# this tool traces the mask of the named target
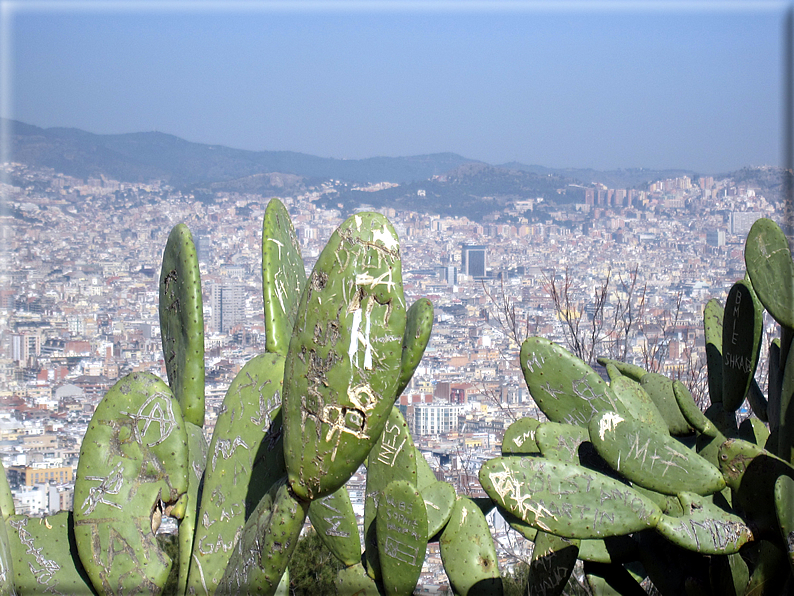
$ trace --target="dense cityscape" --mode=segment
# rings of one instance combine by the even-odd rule
[[[398,402],[417,444],[438,476],[454,485],[458,493],[483,496],[476,476],[482,462],[499,454],[504,429],[519,416],[538,416],[517,364],[520,340],[536,334],[571,347],[574,334],[585,339],[581,354],[594,365],[596,355],[618,357],[686,381],[696,396],[703,393],[705,357],[701,310],[710,298],[724,299],[732,283],[744,276],[743,239],[753,222],[761,216],[781,220],[781,206],[756,187],[727,178],[683,177],[654,181],[641,188],[610,188],[597,182],[584,188],[581,202],[556,205],[541,198],[518,200],[478,221],[381,208],[400,234],[407,303],[428,296],[436,307],[433,334],[419,369]],[[135,184],[104,178],[77,179],[52,170],[5,163],[5,173],[20,183],[2,188],[6,201],[0,229],[4,249],[0,303],[0,452],[13,493],[17,512],[37,516],[72,508],[73,481],[82,438],[99,399],[122,375],[146,370],[165,378],[158,318],[158,286],[163,247],[171,227],[182,221],[191,229],[199,252],[204,303],[207,419],[204,432],[210,437],[227,388],[242,365],[265,349],[261,269],[262,218],[270,196],[217,191],[211,200],[175,189],[158,180]],[[317,206],[346,188],[344,182],[328,180],[305,191],[278,197],[289,209],[309,272],[329,236],[349,213]],[[502,560],[509,565],[524,547],[499,518],[489,516]],[[420,586],[442,586],[446,581],[437,550],[430,549]],[[360,473],[348,483],[356,512],[363,516],[364,482]],[[377,182],[362,190],[379,190],[390,183]]]

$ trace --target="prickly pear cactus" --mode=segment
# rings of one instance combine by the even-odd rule
[[[301,294],[306,281],[306,275],[297,236],[286,208],[278,199],[274,198],[268,203],[263,222],[262,245],[262,286],[264,303],[266,348],[268,352],[286,356]]]
[[[723,337],[722,341],[723,361],[723,391],[723,406],[730,410],[737,410],[744,400],[749,391],[758,362],[763,329],[763,308],[757,298],[752,286],[748,281],[740,280],[734,284],[728,295],[723,322]]]
[[[344,486],[333,493],[312,502],[309,507],[308,515],[312,525],[323,542],[336,558],[348,567],[360,562],[362,549],[355,513],[347,490]]]
[[[377,547],[379,555],[379,563],[386,594],[409,596],[413,593],[420,575],[426,552],[428,535],[426,511],[422,497],[414,485],[405,480],[397,480],[387,485],[378,504],[376,517],[377,535]]]
[[[794,330],[794,264],[785,234],[773,220],[761,218],[752,225],[745,244],[745,260],[747,271],[758,298],[773,318],[781,325]]]
[[[572,354],[546,339],[537,337],[530,337],[521,346],[520,361],[526,383],[536,404],[551,421],[585,426],[596,412],[613,411],[628,415],[620,401],[614,395],[611,389],[592,368]]]
[[[187,421],[201,427],[204,422],[204,385],[205,379],[204,356],[204,327],[201,285],[197,253],[190,231],[184,224],[179,224],[171,230],[164,252],[159,287],[160,302],[159,307],[161,335],[168,381]]]
[[[412,304],[406,314],[406,324],[402,344],[401,367],[396,396],[400,396],[408,385],[416,369],[420,362],[429,341],[433,324],[434,309],[431,301],[426,298],[421,298]]]
[[[623,535],[654,527],[662,513],[658,505],[632,488],[613,479],[578,465],[532,457],[526,458],[502,457],[487,461],[480,470],[480,481],[485,491],[497,504],[536,528],[562,537],[587,539]]]
[[[143,590],[154,595],[160,592],[168,576],[172,561],[158,546],[154,536],[163,513],[179,519],[183,516],[188,485],[188,446],[185,426],[178,402],[173,399],[170,389],[158,378],[148,373],[132,373],[119,381],[110,389],[95,410],[81,448],[74,491],[74,514],[75,534],[79,555],[95,589],[101,594],[122,594]]]
[[[325,496],[341,487],[364,460],[383,429],[394,402],[400,368],[405,317],[399,245],[399,241],[392,227],[384,217],[375,213],[361,213],[350,218],[337,229],[319,257],[302,296],[287,358],[284,380],[284,448],[290,486],[297,497],[307,501]]]
[[[264,353],[250,360],[239,372],[229,387],[216,423],[208,454],[197,526],[192,551],[192,565],[188,580],[188,588],[197,594],[213,593],[220,581],[247,518],[246,500],[252,492],[257,495],[256,502],[271,488],[262,484],[266,477],[254,477],[252,473],[256,454],[266,437],[273,420],[274,411],[280,407],[284,364],[284,358],[277,354]]]
[[[464,596],[472,596],[488,594],[499,596],[503,593],[495,547],[484,516],[480,508],[466,497],[459,497],[453,509],[450,520],[442,534],[439,542],[443,565],[455,593]]]
[[[77,555],[72,512],[63,511],[54,515],[41,518],[32,518],[20,515],[15,515],[9,518],[7,526],[9,540],[15,563],[14,582],[18,596],[30,595],[34,596],[47,593],[58,594],[95,594],[92,585]]]

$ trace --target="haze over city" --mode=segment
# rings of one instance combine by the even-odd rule
[[[611,168],[684,168],[716,174],[750,165],[782,165],[783,59],[786,2],[493,2],[378,2],[210,3],[196,2],[3,2],[3,116],[42,127],[73,127],[99,134],[159,131],[197,142],[254,150],[288,150],[326,157],[353,159],[449,152],[493,164],[516,162],[554,167]]]

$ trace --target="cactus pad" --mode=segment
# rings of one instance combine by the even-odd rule
[[[171,230],[164,252],[159,287],[159,313],[163,352],[169,384],[182,410],[185,420],[199,426],[204,426],[204,391],[205,387],[204,348],[204,327],[201,284],[197,254],[191,233],[185,224],[179,224]]]
[[[346,482],[364,460],[383,429],[392,407],[400,368],[405,316],[398,237],[383,215],[363,212],[350,218],[334,233],[318,259],[302,297],[288,353],[284,380],[284,450],[290,485],[298,498],[309,500],[334,492]]]
[[[268,204],[263,221],[262,242],[262,282],[265,328],[265,345],[267,352],[286,356],[300,299],[306,280],[306,275],[297,236],[287,210],[281,201],[273,197]]]

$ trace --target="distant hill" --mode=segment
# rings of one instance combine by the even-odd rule
[[[32,165],[49,167],[68,175],[83,178],[102,175],[118,180],[136,182],[158,178],[177,188],[212,185],[217,188],[225,182],[235,181],[233,185],[247,185],[240,180],[264,174],[277,173],[309,179],[336,179],[357,183],[365,183],[385,181],[403,183],[426,179],[474,161],[452,153],[402,157],[376,157],[359,160],[344,160],[318,157],[290,151],[247,151],[222,146],[193,143],[172,135],[157,132],[99,135],[71,128],[42,128],[11,120],[12,155],[15,161]],[[262,185],[250,180],[257,188]]]
[[[651,182],[687,175],[695,180],[699,174],[691,170],[674,169],[657,170],[644,168],[633,168],[603,171],[591,169],[569,168],[551,168],[535,165],[528,165],[517,162],[511,162],[498,167],[528,172],[540,175],[551,175],[564,177],[576,180],[585,185],[594,182],[598,182],[606,185],[610,188],[638,188]]]
[[[462,165],[432,179],[407,184],[374,192],[348,190],[325,200],[329,208],[341,203],[347,212],[363,203],[376,208],[389,207],[446,215],[463,215],[476,220],[489,213],[503,210],[508,202],[520,199],[534,199],[539,197],[564,202],[567,198],[559,193],[575,181],[558,175],[544,175],[492,166],[481,163],[471,163]]]

